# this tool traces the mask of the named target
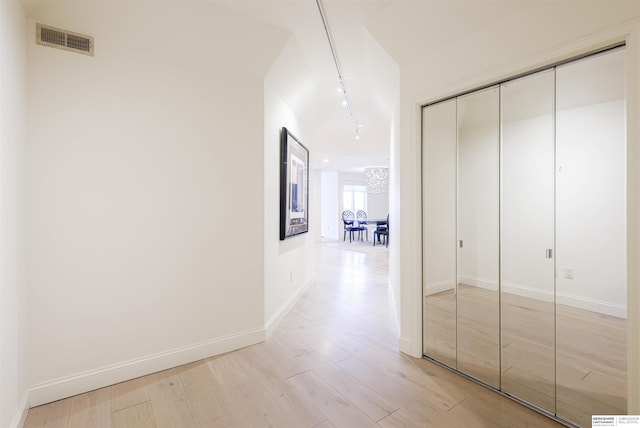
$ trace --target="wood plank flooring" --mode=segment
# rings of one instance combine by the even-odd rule
[[[627,413],[626,329],[628,320],[595,312],[537,299],[502,292],[500,305],[501,309],[500,330],[495,318],[497,292],[458,283],[458,298],[466,306],[462,312],[453,289],[429,295],[424,298],[425,354],[452,367],[456,367],[461,371],[500,388],[504,392],[544,409],[571,423],[581,426],[590,426],[592,415],[618,415]],[[500,334],[501,355],[496,355],[499,348],[497,339]],[[501,377],[498,369],[498,360],[501,364]]]
[[[31,409],[25,427],[209,427],[513,427],[550,427],[559,425],[553,421],[424,359],[414,359],[397,352],[398,334],[388,281],[388,249],[382,245],[339,243],[318,243],[315,281],[277,329],[265,342],[236,351]]]

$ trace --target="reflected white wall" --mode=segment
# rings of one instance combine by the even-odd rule
[[[456,178],[457,174],[456,161],[457,148],[456,123],[456,99],[427,107],[423,114],[423,164],[423,291],[425,296],[456,288]]]
[[[626,318],[626,171],[624,101],[620,100],[586,107],[558,111],[557,125],[557,259],[557,302],[569,305]],[[567,278],[569,269],[573,271],[573,279]]]
[[[466,284],[497,291],[498,287],[498,263],[499,245],[498,234],[499,226],[497,213],[499,208],[498,168],[497,105],[495,105],[495,121],[493,125],[459,129],[458,170],[458,239],[463,241],[463,247],[459,248],[458,271],[458,281]],[[461,145],[466,146],[462,150]]]
[[[503,124],[503,184],[501,238],[502,242],[501,287],[503,291],[550,302],[554,302],[553,267],[545,257],[545,250],[554,248],[553,232],[554,192],[553,116],[549,114],[525,119],[509,121]]]

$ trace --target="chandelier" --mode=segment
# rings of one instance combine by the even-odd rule
[[[389,168],[375,167],[377,168],[365,168],[364,172],[367,178],[367,192],[375,194],[388,194],[389,190]]]

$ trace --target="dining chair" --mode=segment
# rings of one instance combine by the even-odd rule
[[[388,214],[385,224],[378,224],[374,233],[373,240],[373,244],[375,247],[376,241],[381,244],[381,237],[384,237],[384,242],[386,247],[388,247],[389,233],[389,216]]]
[[[368,234],[367,219],[367,215],[365,211],[363,210],[358,210],[356,213],[356,218],[358,226],[362,226],[365,233],[366,239],[368,242]]]
[[[362,236],[362,232],[365,228],[364,227],[355,225],[355,216],[353,212],[349,210],[342,211],[343,231],[344,231],[343,236],[343,241],[346,241],[346,235],[348,231],[350,238],[351,243],[353,239],[353,233],[358,231],[360,240]]]

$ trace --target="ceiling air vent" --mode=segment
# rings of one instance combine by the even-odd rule
[[[45,46],[57,48],[92,56],[94,55],[94,46],[93,37],[80,34],[48,26],[38,23],[36,26],[36,43]]]

